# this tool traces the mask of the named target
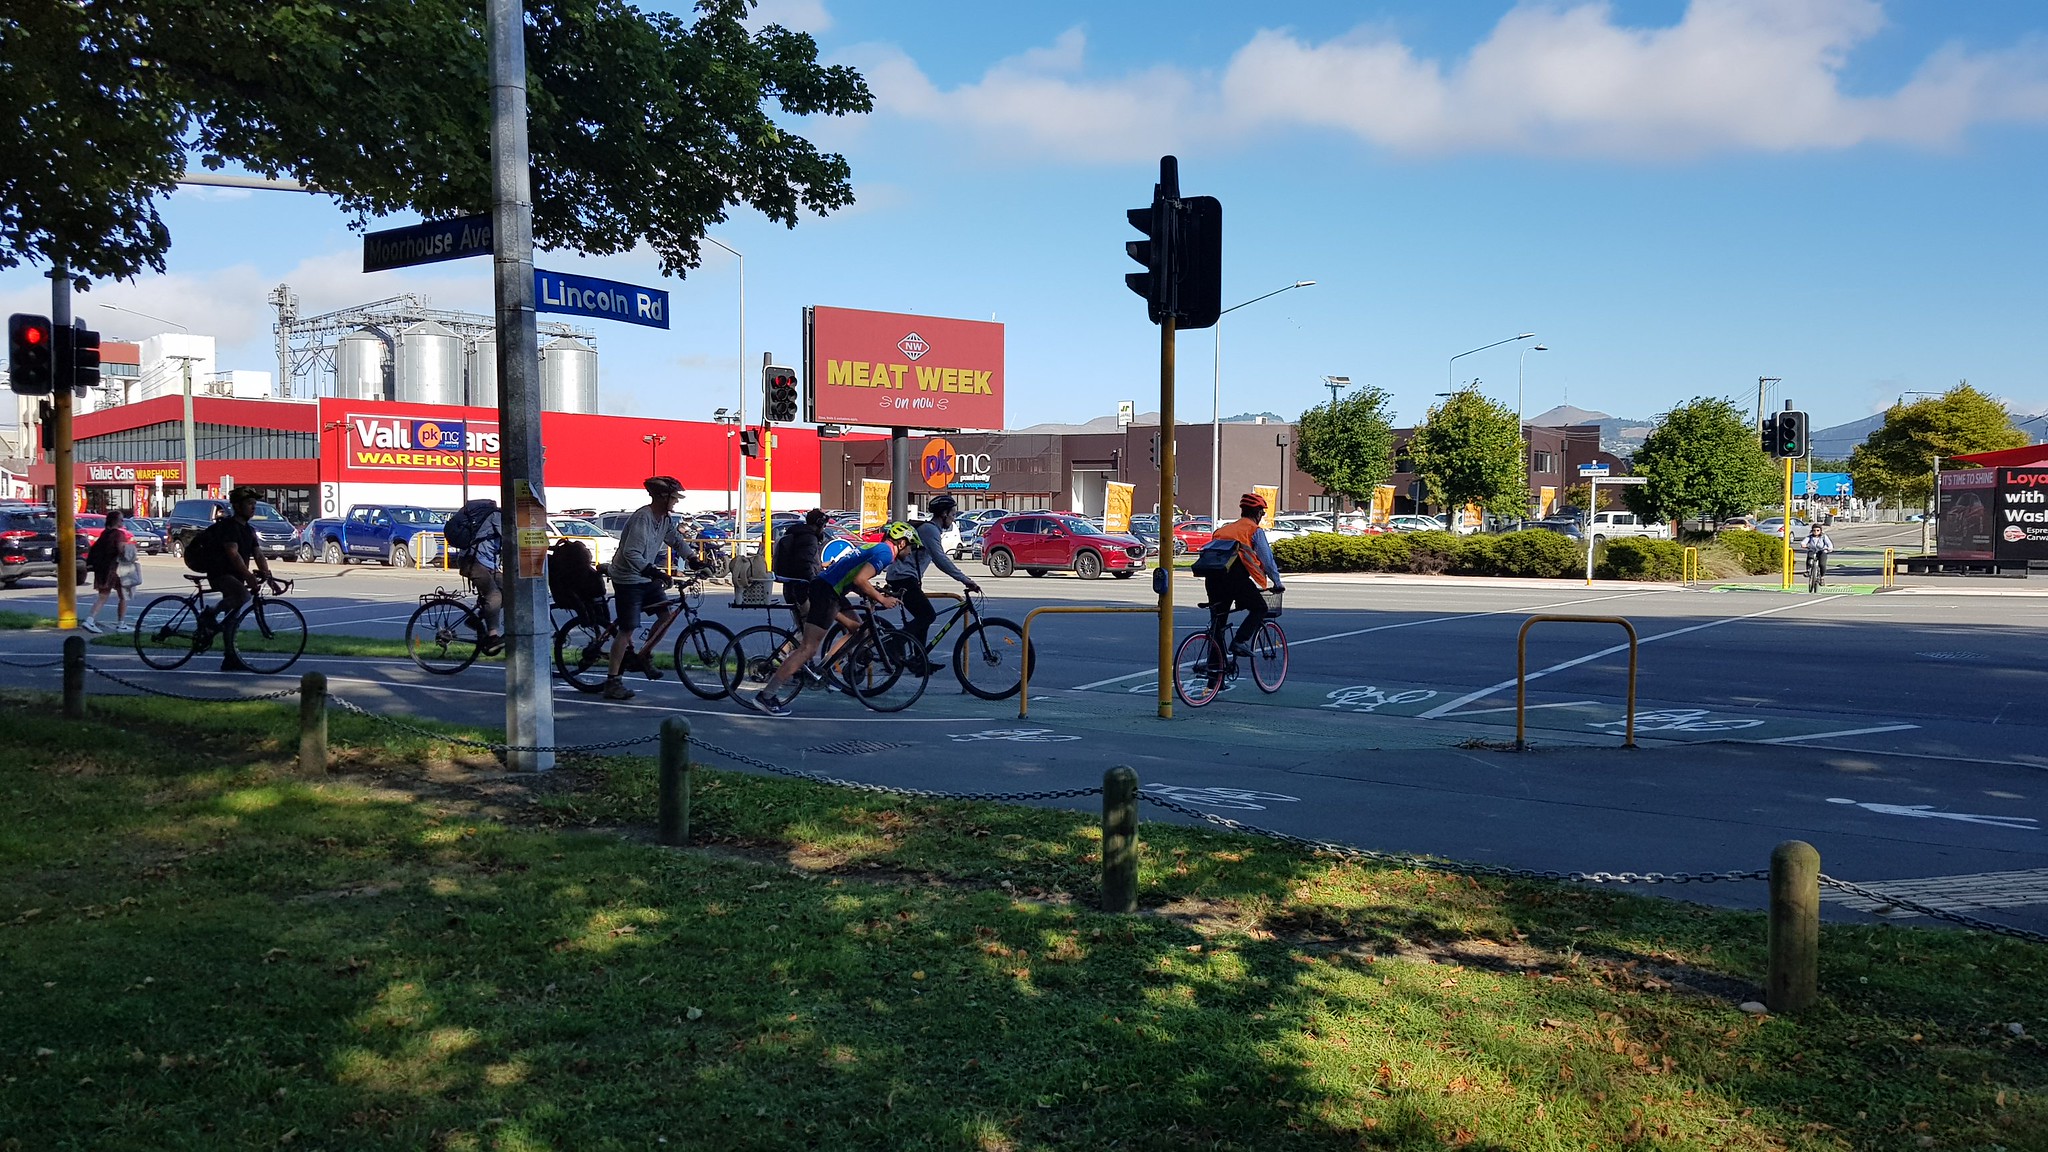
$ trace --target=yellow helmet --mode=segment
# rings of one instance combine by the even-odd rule
[[[915,545],[917,541],[917,533],[915,528],[908,523],[899,521],[888,524],[884,529],[884,538],[888,541]]]

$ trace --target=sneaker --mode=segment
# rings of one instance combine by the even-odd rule
[[[619,678],[608,678],[603,686],[602,698],[609,700],[620,701],[629,700],[635,697],[636,693],[625,686]]]
[[[801,666],[799,673],[808,684],[813,686],[826,684],[826,675],[822,668],[813,660]]]
[[[78,626],[81,630],[96,634],[101,634],[104,630],[96,621],[89,617],[80,620]]]
[[[224,661],[220,668],[221,672],[252,672],[256,670],[237,658],[230,657]]]
[[[765,687],[748,697],[745,701],[756,710],[772,716],[787,716],[792,712],[788,702],[774,696]]]
[[[502,634],[496,635],[487,635],[479,645],[478,650],[481,655],[492,656],[499,654],[504,648],[504,638]]]
[[[1242,657],[1249,657],[1253,654],[1250,642],[1234,643],[1230,648],[1231,654]]]
[[[643,673],[648,680],[661,680],[662,674],[644,654],[636,650],[629,649],[622,662],[622,671],[634,671]]]

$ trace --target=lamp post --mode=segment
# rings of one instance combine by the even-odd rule
[[[1351,386],[1351,381],[1348,376],[1326,375],[1322,377],[1323,385],[1332,392],[1332,405],[1336,403],[1340,390]]]
[[[318,513],[314,518],[322,518],[339,514],[340,504],[338,490],[342,464],[345,457],[349,422],[345,419],[334,419],[322,425],[321,432],[339,431],[341,435],[338,439],[342,446],[337,455],[337,493],[333,508],[329,508],[324,499],[324,492],[317,490],[314,503]],[[321,466],[319,453],[316,449],[316,490],[324,487],[324,470]],[[468,497],[465,491],[465,504]]]
[[[1452,367],[1457,359],[1504,344],[1531,339],[1536,335],[1532,332],[1525,332],[1512,337],[1506,338],[1454,355],[1447,364],[1447,387],[1455,388],[1452,375]]]
[[[1225,309],[1218,313],[1218,322],[1212,326],[1215,334],[1214,373],[1212,405],[1212,523],[1221,523],[1220,444],[1220,317],[1238,309],[1293,289],[1315,285],[1315,280],[1300,280],[1291,284]]]
[[[182,424],[184,443],[184,461],[183,490],[188,497],[194,493],[196,484],[196,454],[194,408],[192,394],[191,355],[171,357],[182,360],[183,388]],[[106,302],[100,302],[99,307],[119,312],[123,312],[168,325],[190,335],[189,328],[176,322]]]
[[[1278,484],[1278,499],[1279,507],[1273,510],[1276,517],[1285,510],[1286,502],[1288,464],[1286,450],[1291,441],[1285,432],[1276,435],[1275,442],[1279,450],[1280,474]]]
[[[1529,351],[1541,352],[1549,350],[1548,346],[1540,343],[1531,346],[1526,346],[1521,349],[1518,366],[1517,416],[1519,430],[1524,418],[1524,393],[1526,362],[1526,357]]]
[[[724,427],[728,450],[726,454],[729,509],[736,509],[737,505],[733,503],[734,485],[734,455],[736,448],[735,443],[740,417],[726,408],[720,407],[713,412],[714,421]]]
[[[748,378],[745,331],[745,299],[744,254],[705,234],[702,239],[735,256],[738,263],[738,339],[739,343],[737,407],[733,423],[737,426],[745,426],[746,399]],[[746,467],[742,457],[738,464],[738,482],[733,506],[735,521],[734,556],[745,542],[743,502]]]
[[[651,433],[641,436],[642,441],[650,446],[650,476],[659,474],[658,463],[658,447],[669,439],[665,434]]]

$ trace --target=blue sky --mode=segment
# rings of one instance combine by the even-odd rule
[[[735,261],[713,248],[688,280],[669,282],[677,320],[668,333],[598,324],[604,408],[641,415],[700,418],[757,382],[762,352],[795,363],[803,305],[824,304],[1002,320],[1007,326],[1010,425],[1108,415],[1122,398],[1157,407],[1157,333],[1124,283],[1125,209],[1147,202],[1162,152],[1180,156],[1183,190],[1223,201],[1226,304],[1305,278],[1318,282],[1231,314],[1222,327],[1224,412],[1270,410],[1289,416],[1326,397],[1324,374],[1381,385],[1412,421],[1444,390],[1452,354],[1529,330],[1550,350],[1526,357],[1527,412],[1564,402],[1626,416],[1649,416],[1699,394],[1753,403],[1757,376],[1770,375],[1824,427],[1878,411],[1904,391],[1941,390],[1963,377],[2026,413],[2048,411],[2048,351],[2040,338],[2048,244],[2039,206],[2048,176],[2048,6],[2016,0],[1617,0],[1611,4],[1484,2],[1113,5],[1053,2],[998,7],[908,0],[769,0],[761,16],[813,32],[826,59],[861,67],[878,94],[874,115],[796,128],[852,162],[858,205],[788,230],[741,211],[711,234],[746,254],[746,370],[739,357]],[[479,260],[364,276],[358,239],[324,199],[185,189],[164,206],[174,240],[168,276],[100,286],[80,303],[107,335],[145,336],[155,326],[89,305],[105,299],[218,334],[224,367],[271,368],[268,289],[290,281],[309,313],[415,290],[439,307],[488,308],[488,265]],[[1180,338],[1181,416],[1208,418],[1214,334]],[[1512,344],[1458,360],[1456,376],[1513,405],[1518,359]],[[542,253],[542,266],[652,284],[655,262],[643,254],[591,260]],[[0,307],[43,311],[47,282],[21,268],[0,275]]]

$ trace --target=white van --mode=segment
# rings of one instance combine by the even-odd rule
[[[1587,530],[1596,541],[1604,538],[1633,536],[1660,539],[1669,539],[1671,535],[1669,524],[1644,522],[1632,511],[1603,511],[1594,514]]]

